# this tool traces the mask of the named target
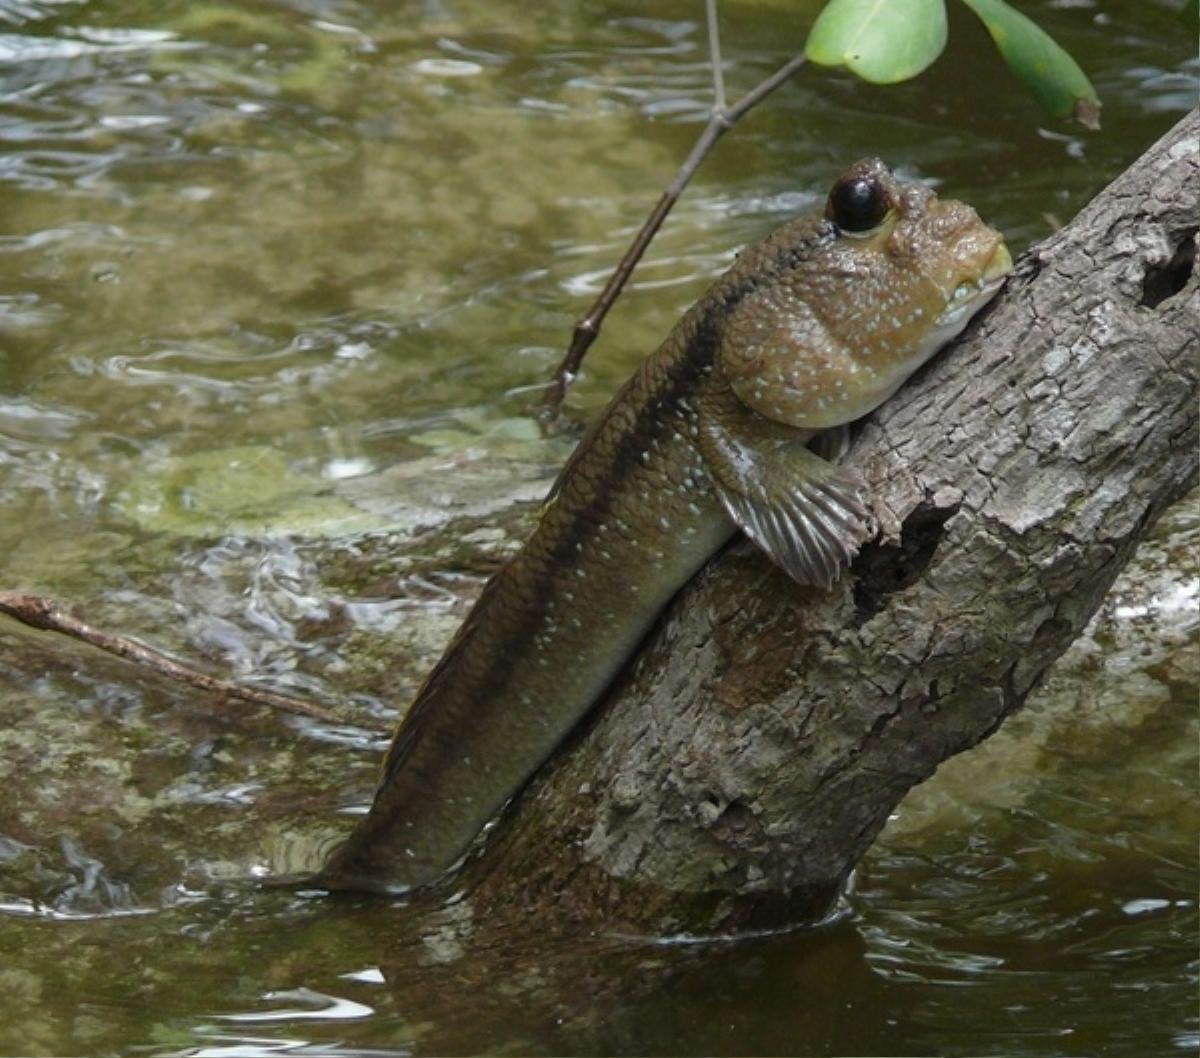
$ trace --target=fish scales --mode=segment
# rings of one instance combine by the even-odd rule
[[[711,380],[720,321],[754,281],[730,275],[717,296],[689,314],[616,396],[563,471],[535,531],[520,553],[490,580],[472,612],[421,689],[385,762],[379,797],[355,847],[397,853],[407,876],[427,880],[463,853],[459,832],[477,832],[580,719],[608,685],[674,594],[737,529],[722,509],[695,443],[696,413],[691,403]],[[384,867],[371,856],[337,865],[343,875],[371,879]],[[447,814],[464,822],[447,830]]]

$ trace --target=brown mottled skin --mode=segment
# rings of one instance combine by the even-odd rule
[[[1001,237],[961,203],[939,202],[923,185],[901,184],[880,162],[861,162],[840,179],[871,178],[887,193],[888,217],[877,230],[853,236],[822,215],[799,218],[743,253],[621,389],[564,468],[533,534],[518,555],[496,574],[425,683],[395,736],[372,808],[314,881],[327,887],[395,891],[431,883],[461,860],[472,841],[587,712],[636,648],[672,596],[741,526],[797,579],[828,585],[870,530],[867,509],[854,476],[817,458],[805,447],[818,431],[851,421],[876,407],[986,300],[973,285],[963,320],[929,333],[961,284],[987,283],[989,296],[1008,263]],[[795,491],[793,479],[816,482],[807,494]],[[800,520],[802,533],[789,533],[788,516]]]

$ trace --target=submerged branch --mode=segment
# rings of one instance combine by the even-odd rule
[[[166,678],[227,699],[236,700],[336,725],[348,722],[325,709],[290,696],[254,688],[212,676],[174,660],[165,654],[125,636],[101,630],[65,611],[52,599],[27,593],[4,591],[0,593],[0,612],[34,629],[63,634],[115,655]]]

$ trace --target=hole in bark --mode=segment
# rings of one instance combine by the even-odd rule
[[[888,595],[901,591],[917,581],[929,564],[944,535],[945,523],[958,511],[960,504],[945,506],[920,505],[904,520],[899,544],[867,544],[853,565],[858,578],[854,589],[855,607],[855,626],[863,624],[881,610]]]
[[[1172,257],[1164,264],[1149,267],[1143,279],[1141,304],[1146,307],[1155,308],[1182,291],[1193,271],[1195,265],[1197,228],[1184,233]]]
[[[753,823],[753,812],[746,803],[740,800],[734,800],[729,803],[722,813],[721,818],[722,823],[735,830],[743,830]]]

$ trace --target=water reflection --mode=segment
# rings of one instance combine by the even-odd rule
[[[251,1023],[290,1022],[312,1020],[335,1021],[368,1017],[374,1013],[371,1007],[345,998],[318,992],[305,988],[264,993],[262,1000],[272,1005],[269,1009],[258,1012],[212,1015],[216,1019],[229,1022]],[[291,1001],[306,1004],[301,1007],[274,1007],[279,1001]]]

